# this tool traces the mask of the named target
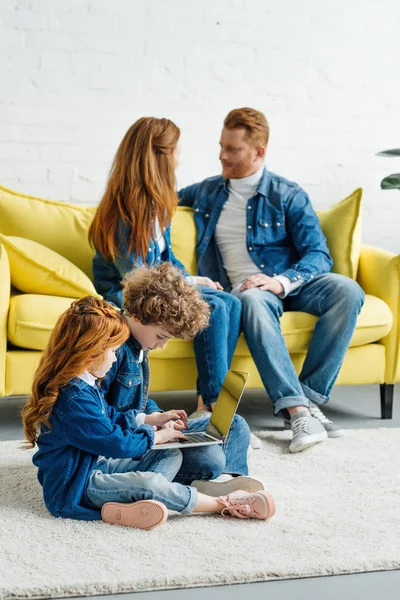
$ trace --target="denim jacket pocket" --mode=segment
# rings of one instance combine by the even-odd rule
[[[267,219],[263,218],[258,218],[258,225],[256,233],[256,238],[262,243],[274,243],[285,238],[286,236],[285,220],[283,215],[277,215],[276,217]]]
[[[141,374],[134,373],[127,371],[120,371],[116,379],[119,385],[119,390],[116,401],[116,406],[119,408],[124,408],[124,407],[132,404],[134,392],[136,388],[140,388],[142,381]]]

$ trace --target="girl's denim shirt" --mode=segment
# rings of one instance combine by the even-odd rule
[[[44,501],[48,509],[53,516],[85,520],[96,520],[101,518],[100,510],[90,504],[86,497],[86,485],[100,455],[111,458],[140,458],[154,445],[154,428],[148,425],[136,426],[135,411],[120,412],[107,404],[98,386],[92,386],[76,377],[62,388],[50,416],[51,429],[43,427],[37,442],[38,449],[33,458],[33,462],[38,468],[38,479],[43,488]]]

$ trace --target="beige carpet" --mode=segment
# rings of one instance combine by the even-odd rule
[[[288,432],[259,434],[263,441],[262,449],[253,453],[251,465],[253,473],[261,477],[276,497],[278,510],[275,518],[269,523],[222,518],[218,516],[182,516],[172,513],[166,524],[150,533],[101,523],[53,519],[44,508],[35,470],[30,461],[31,452],[19,450],[16,442],[0,442],[0,598],[14,598],[79,596],[121,592],[215,585],[400,568],[400,429],[380,429],[372,430],[348,430],[345,438],[328,441],[300,454],[289,455],[287,451]]]

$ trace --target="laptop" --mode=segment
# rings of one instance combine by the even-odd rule
[[[202,432],[184,433],[188,440],[173,441],[161,444],[153,445],[152,451],[176,448],[182,448],[218,444],[222,444],[228,437],[230,428],[236,412],[248,379],[248,373],[234,370],[230,370],[227,374],[212,413],[207,429]]]

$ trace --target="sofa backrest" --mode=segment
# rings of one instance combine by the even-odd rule
[[[92,279],[92,260],[94,252],[89,245],[87,237],[88,229],[97,207],[87,207],[44,199],[17,193],[0,186],[0,233],[6,235],[24,237],[35,241],[57,252],[75,264]],[[361,244],[361,209],[362,189],[357,189],[345,199],[326,210],[317,213],[334,262],[333,270],[356,280]],[[195,254],[196,232],[192,208],[178,207],[172,221],[172,245],[175,255],[191,274],[196,274],[196,258]]]
[[[9,236],[18,236],[35,241],[51,249],[65,257],[77,266],[92,279],[92,262],[94,251],[89,244],[87,235],[89,226],[93,217],[96,207],[87,207],[59,202],[21,194],[0,186],[0,233]],[[172,242],[174,253],[192,275],[196,273],[195,245],[196,241],[196,231],[192,214],[192,208],[178,207],[172,223]]]

